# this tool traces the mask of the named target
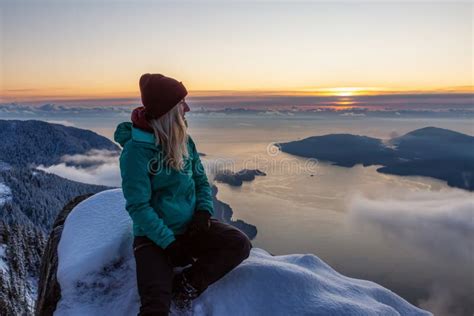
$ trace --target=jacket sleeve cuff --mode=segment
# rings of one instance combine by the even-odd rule
[[[162,240],[159,240],[158,242],[154,242],[163,249],[166,249],[172,242],[176,240],[174,235],[171,235]]]
[[[196,213],[198,212],[202,212],[208,214],[209,216],[210,217],[214,215],[212,210],[206,209],[200,208],[202,209],[198,209],[197,208]]]

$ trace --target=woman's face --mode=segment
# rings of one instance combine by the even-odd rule
[[[184,119],[185,116],[185,113],[190,111],[190,109],[188,105],[185,100],[184,98],[183,100],[181,100],[179,104],[180,108],[180,112]]]

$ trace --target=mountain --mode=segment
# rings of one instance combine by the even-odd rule
[[[474,160],[474,137],[450,130],[432,127],[426,127],[408,133],[400,137],[390,140],[390,144],[396,147],[397,153],[401,159],[413,160],[445,159]]]
[[[119,153],[120,150],[118,146],[105,137],[99,135],[91,131],[82,129],[34,120],[0,120],[0,155],[0,162],[6,163],[12,166],[28,166],[29,164],[49,166],[59,163],[64,155],[84,154],[92,150],[105,150]]]
[[[448,185],[472,191],[474,190],[474,137],[442,128],[426,127],[408,133],[400,137],[394,138],[386,142],[380,139],[348,134],[334,134],[310,137],[302,140],[277,144],[282,151],[299,156],[333,162],[337,166],[351,167],[356,164],[371,165],[382,165],[377,172],[399,175],[413,175],[430,177],[446,181]]]
[[[133,315],[138,312],[139,300],[136,285],[135,267],[132,246],[131,220],[126,211],[123,195],[120,189],[101,191],[90,197],[82,197],[64,209],[60,214],[53,233],[48,242],[48,248],[42,263],[39,297],[36,309],[37,315],[89,315]],[[412,305],[389,290],[373,282],[348,278],[338,273],[316,256],[311,254],[295,254],[280,256],[272,256],[263,249],[253,248],[249,258],[219,281],[212,285],[195,301],[190,314],[197,315],[384,315],[431,315]],[[171,315],[178,315],[172,306]]]
[[[60,162],[63,155],[86,154],[92,150],[101,150],[118,153],[118,147],[108,139],[90,131],[35,120],[27,121],[13,121],[0,120],[0,185],[0,315],[31,315],[36,301],[40,261],[52,225],[59,212],[68,201],[79,195],[96,193],[109,187],[75,182],[33,168],[37,165],[49,166]]]
[[[34,226],[40,229],[44,232],[49,232],[50,228],[58,213],[66,203],[76,196],[88,193],[96,193],[109,188],[105,186],[93,185],[72,181],[40,170],[24,168],[10,168],[12,169],[0,171],[0,181],[1,185],[8,189],[9,196],[3,204],[0,213],[0,219],[7,223],[14,222],[18,224]]]
[[[108,187],[74,182],[42,171],[26,168],[11,168],[0,172],[0,290],[0,315],[31,315],[37,295],[37,282],[39,275],[40,261],[52,223],[66,202],[78,195],[89,193],[96,193]]]

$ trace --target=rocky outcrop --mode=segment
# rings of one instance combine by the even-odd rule
[[[35,315],[40,316],[48,316],[53,315],[57,304],[61,296],[61,292],[59,284],[56,278],[58,263],[57,249],[61,236],[66,218],[75,206],[92,195],[94,194],[86,194],[75,198],[65,205],[58,215],[53,225],[42,259],[40,270],[40,276],[38,286],[38,298],[35,307]]]
[[[66,219],[74,207],[84,200],[94,194],[86,194],[77,197],[68,202],[59,213],[54,223],[45,249],[40,268],[40,277],[38,285],[38,297],[35,308],[35,315],[40,316],[48,316],[53,315],[61,296],[61,291],[60,286],[57,280],[58,257],[57,252],[58,246]],[[240,229],[249,236],[250,240],[256,237],[257,231],[256,227],[241,220],[232,220],[233,213],[232,208],[227,204],[217,199],[217,187],[213,186],[213,194],[215,213],[215,217],[221,221],[228,223]]]
[[[257,227],[251,224],[245,222],[239,219],[235,220],[233,218],[233,211],[229,204],[223,202],[217,199],[218,188],[215,186],[212,187],[213,195],[213,201],[215,214],[214,217],[223,222],[234,226],[238,228],[244,232],[251,240],[255,238],[257,234]]]

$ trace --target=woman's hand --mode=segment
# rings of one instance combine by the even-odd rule
[[[211,216],[209,212],[204,210],[197,210],[194,214],[194,215],[189,225],[188,230],[188,234],[191,236],[207,231],[210,227],[210,218]]]

